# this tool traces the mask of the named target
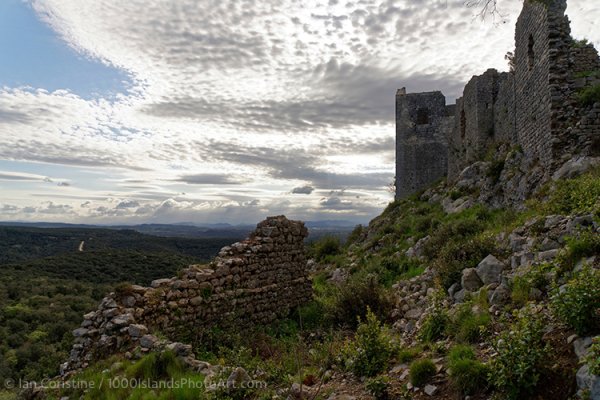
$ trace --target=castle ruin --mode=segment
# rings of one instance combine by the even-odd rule
[[[441,92],[409,93],[403,88],[396,93],[396,199],[403,198],[424,188],[444,177],[451,183],[457,180],[464,168],[484,158],[494,149],[502,145],[522,151],[525,168],[538,170],[537,178],[527,184],[532,186],[548,180],[556,169],[576,155],[595,156],[600,154],[600,104],[583,104],[578,96],[582,90],[600,85],[600,60],[594,45],[574,41],[570,34],[570,24],[566,14],[566,0],[526,0],[516,25],[514,63],[512,71],[500,73],[493,69],[472,78],[464,88],[463,96],[456,101],[456,105],[446,105],[445,98]]]

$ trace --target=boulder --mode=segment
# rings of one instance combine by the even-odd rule
[[[539,261],[550,261],[554,259],[558,254],[560,250],[558,249],[554,249],[550,250],[544,251],[538,253],[537,257]]]
[[[189,356],[192,352],[192,346],[190,345],[177,342],[172,342],[174,343],[169,343],[166,347],[166,348],[174,353],[178,356],[182,357]]]
[[[473,268],[468,268],[463,270],[461,280],[461,284],[462,288],[466,290],[471,292],[476,291],[483,286],[483,282],[479,277],[475,269]]]
[[[455,302],[460,303],[464,302],[466,291],[465,289],[461,289],[455,293],[453,297]]]
[[[576,375],[576,379],[578,388],[582,391],[589,391],[589,399],[594,400],[600,400],[600,376],[594,375],[591,374],[587,365],[583,365],[577,372]]]
[[[133,324],[128,327],[128,332],[130,336],[134,338],[138,338],[143,336],[148,333],[148,329],[145,325],[137,324]]]
[[[145,334],[147,335],[142,336],[140,340],[140,347],[148,349],[152,349],[156,342],[158,342],[158,338],[156,336],[149,334]]]
[[[564,164],[553,174],[552,178],[555,182],[560,179],[567,179],[574,178],[584,173],[588,170],[596,165],[600,165],[600,158],[596,157],[575,157]]]
[[[479,263],[476,269],[477,274],[481,280],[485,285],[492,283],[501,283],[501,274],[504,269],[505,265],[499,260],[494,256],[490,254]]]
[[[578,358],[580,359],[586,356],[588,352],[589,347],[592,345],[593,341],[592,337],[584,337],[582,338],[577,338],[577,339],[573,341],[574,351]]]
[[[87,334],[89,331],[88,329],[84,328],[78,328],[73,331],[73,336],[77,338],[80,337],[87,335]]]
[[[491,296],[490,300],[490,304],[495,305],[502,305],[506,304],[510,301],[511,297],[511,292],[508,286],[501,284],[494,291]]]

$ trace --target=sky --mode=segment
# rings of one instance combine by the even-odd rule
[[[341,220],[364,223],[381,212],[393,197],[388,188],[394,176],[394,97],[397,88],[406,87],[411,92],[442,90],[452,105],[470,77],[492,67],[501,71],[508,70],[504,54],[514,48],[514,26],[521,7],[521,0],[499,0],[500,16],[477,18],[478,9],[468,7],[460,0],[0,0],[0,221],[52,221],[98,224],[172,223],[255,223],[267,216],[283,214],[302,220]],[[573,36],[600,44],[600,4],[595,0],[571,0],[567,12],[572,20]]]

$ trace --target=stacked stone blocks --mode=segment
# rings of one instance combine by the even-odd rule
[[[90,362],[120,351],[127,351],[137,347],[151,349],[158,340],[152,333],[159,333],[171,340],[194,342],[208,329],[214,326],[240,329],[257,324],[265,324],[287,315],[290,310],[312,300],[312,286],[308,274],[303,240],[309,233],[302,222],[289,220],[283,216],[271,217],[260,223],[248,239],[223,248],[213,262],[206,266],[193,265],[183,270],[178,277],[155,280],[150,287],[130,286],[110,294],[101,302],[97,310],[85,315],[81,327],[73,332],[76,338],[69,360],[63,367],[64,372],[75,370],[86,366]]]

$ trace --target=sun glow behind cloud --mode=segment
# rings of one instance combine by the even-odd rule
[[[32,0],[25,3],[76,53],[127,74],[132,83],[119,95],[86,97],[64,90],[49,92],[42,88],[10,87],[0,88],[0,159],[10,161],[13,174],[37,167],[40,177],[46,165],[58,168],[58,175],[71,176],[68,186],[46,185],[40,181],[0,181],[5,219],[57,219],[94,222],[222,222],[253,222],[269,214],[285,213],[298,219],[337,218],[364,221],[376,214],[391,199],[386,187],[393,177],[394,95],[396,88],[406,86],[410,91],[443,90],[451,104],[469,77],[491,67],[505,69],[504,53],[512,49],[514,23],[520,7],[519,0],[505,0],[499,3],[506,21],[481,21],[459,1],[325,1],[144,0]],[[598,6],[587,0],[573,7],[575,32],[598,42],[600,37],[596,25]]]

